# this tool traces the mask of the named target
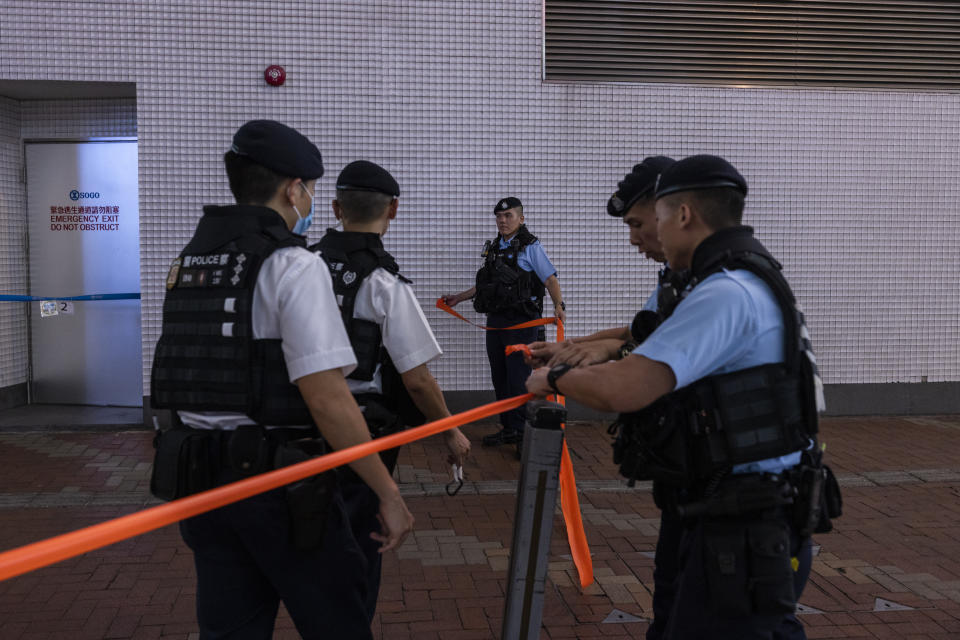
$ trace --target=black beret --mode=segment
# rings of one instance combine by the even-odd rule
[[[244,156],[284,177],[292,177],[311,180],[321,177],[324,172],[321,154],[318,148],[307,138],[294,129],[273,120],[254,120],[246,123],[234,135],[231,150],[239,155]]]
[[[741,191],[745,197],[748,189],[746,181],[733,165],[724,159],[717,156],[703,154],[689,157],[678,161],[662,173],[657,183],[655,195],[658,199],[666,195],[683,191],[722,187],[731,187]]]
[[[364,160],[357,160],[347,165],[338,176],[335,189],[342,190],[353,190],[377,192],[396,197],[400,195],[399,185],[392,175],[384,168],[372,162]]]
[[[517,207],[521,207],[522,205],[521,201],[515,197],[507,197],[502,199],[495,205],[494,209],[494,213],[496,213]]]
[[[608,214],[615,217],[623,217],[638,200],[645,196],[652,195],[658,178],[661,173],[675,162],[672,158],[661,156],[646,157],[641,163],[635,165],[632,169],[618,185],[618,189],[609,199],[607,205]]]

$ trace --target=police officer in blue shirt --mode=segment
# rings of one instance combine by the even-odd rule
[[[672,488],[661,496],[661,506],[683,519],[675,594],[663,638],[671,640],[701,638],[805,638],[803,629],[792,614],[811,567],[808,539],[818,519],[821,471],[814,443],[818,412],[823,409],[822,390],[803,318],[776,261],[741,222],[747,183],[735,168],[720,157],[702,155],[684,159],[663,171],[656,189],[657,232],[672,273],[662,282],[658,309],[664,321],[632,354],[618,361],[579,368],[564,363],[535,370],[526,384],[529,391],[542,395],[559,392],[596,409],[625,413],[615,450],[621,473],[632,479],[652,479]]]
[[[636,164],[619,183],[616,191],[608,200],[606,210],[609,215],[621,220],[629,228],[629,242],[645,257],[663,265],[666,261],[656,231],[654,187],[661,172],[674,163],[673,159],[663,156],[651,156]],[[549,365],[565,362],[577,365],[601,363],[613,358],[632,342],[631,350],[645,338],[655,325],[659,287],[655,287],[647,298],[640,312],[636,314],[630,324],[602,330],[586,336],[569,338],[563,342],[537,342],[529,345],[533,356],[532,364]]]
[[[657,305],[659,287],[655,287],[630,324],[599,331],[587,336],[573,338],[561,343],[539,342],[530,345],[532,357],[531,364],[551,366],[564,362],[576,365],[596,364],[625,356],[638,346],[658,324]],[[616,192],[609,198],[606,211],[609,215],[620,219],[629,228],[629,242],[646,258],[662,264],[667,261],[657,235],[654,189],[660,174],[675,162],[672,158],[661,156],[651,156],[636,164],[618,185]],[[677,515],[669,511],[662,511],[654,561],[653,619],[646,633],[646,640],[661,640],[673,601],[674,586],[678,572],[677,559],[682,521]],[[655,500],[661,491],[661,483],[655,483],[653,490]]]
[[[476,285],[465,291],[444,296],[444,301],[451,306],[472,298],[477,312],[488,314],[486,326],[498,328],[511,326],[541,317],[544,293],[549,291],[556,317],[565,321],[565,307],[555,269],[537,238],[526,229],[521,201],[513,196],[499,200],[494,209],[499,235],[486,243],[482,253],[484,262],[476,277]],[[538,327],[486,332],[486,346],[496,398],[505,399],[524,393],[524,384],[531,371],[520,353],[505,356],[505,347],[512,344],[528,344],[538,339]],[[500,414],[501,430],[483,437],[482,443],[486,446],[521,443],[526,422],[525,409],[521,408]]]

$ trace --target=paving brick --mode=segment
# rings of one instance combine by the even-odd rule
[[[112,620],[110,625],[103,637],[105,638],[129,638],[136,633],[141,616],[139,615],[121,615],[116,617]]]
[[[10,640],[19,640],[29,628],[29,624],[25,622],[17,623],[8,622],[4,621],[0,626],[0,637],[6,638]]]
[[[833,533],[815,537],[822,550],[802,602],[828,613],[802,617],[810,638],[881,637],[946,639],[960,637],[960,512],[954,487],[960,472],[945,423],[960,423],[956,418],[909,418],[825,419],[821,429],[832,467],[843,477],[846,512]],[[517,462],[504,452],[476,447],[468,477],[475,490],[451,499],[440,492],[449,472],[437,447],[428,441],[408,447],[401,455],[401,478],[418,485],[408,502],[420,526],[398,553],[385,557],[376,639],[489,638],[499,636],[512,529]],[[0,638],[188,637],[196,632],[192,557],[173,526],[160,531],[0,584]],[[599,624],[619,602],[621,609],[643,615],[650,610],[651,557],[659,519],[647,486],[628,491],[608,461],[609,449],[603,425],[583,424],[567,432],[581,489],[580,498],[598,577],[597,584],[580,592],[559,513],[554,522],[542,638],[642,638],[646,624]],[[1,549],[129,513],[152,502],[145,490],[152,450],[148,432],[1,435],[0,464]],[[918,608],[913,612],[871,612],[877,596]],[[278,620],[276,637],[297,637],[286,614]],[[490,424],[464,428],[476,438],[490,428]]]
[[[89,638],[100,638],[104,637],[116,618],[119,610],[118,608],[98,608],[93,610],[85,622],[79,630],[82,637]]]
[[[433,615],[431,611],[427,610],[410,610],[406,610],[393,613],[386,613],[380,614],[381,621],[385,624],[405,623],[414,622],[433,621]]]

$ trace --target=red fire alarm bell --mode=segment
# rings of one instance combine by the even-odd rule
[[[286,75],[283,67],[278,65],[269,65],[264,72],[265,81],[272,86],[280,86],[284,84]]]

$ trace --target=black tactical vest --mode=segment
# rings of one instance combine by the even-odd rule
[[[167,293],[164,301],[162,333],[155,350],[151,379],[151,403],[154,408],[196,411],[223,411],[243,413],[263,425],[312,425],[312,418],[296,386],[290,382],[279,339],[254,339],[252,328],[252,301],[258,274],[265,259],[281,247],[305,247],[305,239],[289,231],[280,215],[267,207],[235,205],[225,207],[207,206],[193,237],[172,265],[166,281]]]
[[[718,231],[699,245],[694,254],[692,268],[685,272],[666,271],[661,281],[658,312],[661,322],[670,316],[680,301],[702,281],[723,269],[745,269],[757,275],[772,290],[784,317],[785,361],[704,378],[664,396],[642,411],[621,416],[614,457],[622,474],[632,480],[649,478],[685,487],[729,470],[731,466],[780,456],[805,448],[818,431],[818,412],[823,410],[822,388],[804,318],[775,258],[753,236],[752,228],[742,226]]]
[[[533,318],[540,317],[545,289],[535,272],[521,269],[518,264],[519,253],[526,247],[536,242],[537,238],[528,231],[525,225],[521,225],[518,231],[510,241],[506,249],[500,249],[500,236],[486,243],[482,253],[485,262],[476,275],[476,292],[473,302],[475,310],[479,313],[495,313]]]
[[[398,416],[405,426],[420,425],[426,420],[414,404],[401,380],[400,375],[383,346],[381,328],[376,322],[354,318],[355,299],[364,280],[378,268],[382,268],[405,282],[411,282],[399,273],[399,268],[393,257],[384,250],[380,235],[375,233],[345,232],[328,229],[326,235],[310,248],[324,260],[330,269],[334,290],[345,327],[358,362],[355,370],[347,377],[354,380],[369,381],[373,379],[379,364],[383,395],[374,399]],[[363,405],[368,398],[358,397],[358,401]]]

